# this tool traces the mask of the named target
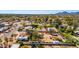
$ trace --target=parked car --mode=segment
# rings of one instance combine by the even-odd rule
[[[28,39],[28,37],[18,37],[18,40],[23,41],[27,41]]]

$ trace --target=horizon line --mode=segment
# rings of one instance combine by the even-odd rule
[[[0,10],[0,14],[55,14],[61,12],[69,12],[67,13],[74,12],[79,12],[79,10]]]

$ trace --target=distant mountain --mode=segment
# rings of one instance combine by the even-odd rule
[[[79,15],[79,12],[70,12],[70,13],[65,11],[63,12],[55,13],[58,15]]]

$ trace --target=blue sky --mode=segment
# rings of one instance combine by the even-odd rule
[[[79,10],[0,10],[0,14],[54,14],[60,12],[66,11],[67,12],[78,12]]]

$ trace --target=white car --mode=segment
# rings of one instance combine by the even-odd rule
[[[53,44],[60,44],[60,42],[58,41],[53,41]]]

